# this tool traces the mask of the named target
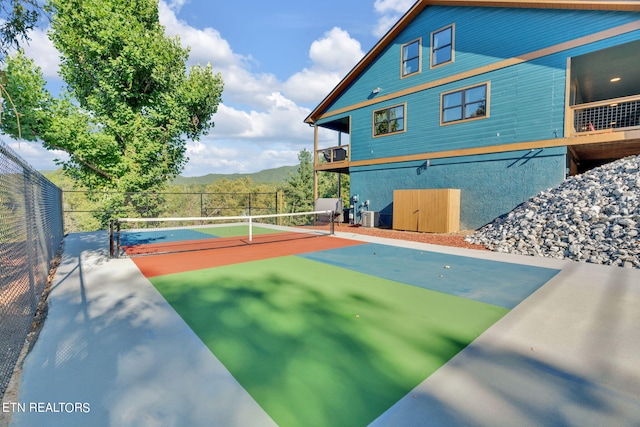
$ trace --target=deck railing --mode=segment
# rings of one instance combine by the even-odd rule
[[[591,133],[602,131],[610,131],[640,127],[640,95],[635,96],[577,105],[571,107],[573,114],[573,126],[574,134]]]
[[[317,153],[318,164],[322,165],[325,164],[335,164],[348,162],[349,158],[349,145],[343,145],[339,146],[330,147],[318,150]]]

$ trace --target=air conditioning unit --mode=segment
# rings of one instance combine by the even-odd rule
[[[365,227],[378,227],[379,225],[379,212],[373,211],[363,211],[361,212],[362,218],[362,226]]]

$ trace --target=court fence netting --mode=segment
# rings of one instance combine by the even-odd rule
[[[62,191],[32,167],[6,144],[0,140],[0,308],[0,392],[0,400],[3,398],[46,288],[48,276],[63,239]]]
[[[218,249],[250,245],[292,241],[330,235],[334,235],[334,224],[336,213],[332,210],[274,214],[205,217],[149,218],[121,218],[110,221],[109,229],[110,241],[110,253],[112,258],[143,256]]]

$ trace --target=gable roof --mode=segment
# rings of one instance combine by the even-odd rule
[[[485,7],[531,8],[542,9],[598,10],[629,11],[640,11],[640,1],[632,0],[613,0],[605,1],[579,0],[567,1],[545,0],[529,1],[507,0],[418,0],[408,11],[354,67],[305,119],[305,123],[313,124],[317,119],[366,68],[395,38],[398,34],[426,8],[431,5]]]

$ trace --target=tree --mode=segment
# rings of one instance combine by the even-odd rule
[[[20,48],[21,42],[29,41],[28,32],[35,27],[40,17],[46,14],[41,3],[37,0],[0,0],[0,60],[6,57],[8,50]]]
[[[350,186],[350,176],[347,174],[341,174],[333,172],[322,172],[318,174],[318,196],[322,198],[338,198],[338,175],[340,178],[340,193],[344,206],[348,206],[350,198],[349,192]]]
[[[283,191],[288,212],[299,212],[312,211],[314,206],[313,193],[313,166],[311,153],[304,148],[298,155],[299,165],[296,173],[291,173],[289,178],[285,184]]]
[[[214,125],[211,119],[221,101],[223,83],[220,74],[214,75],[211,66],[194,66],[187,72],[185,64],[188,58],[188,49],[181,48],[179,37],[167,38],[159,21],[157,0],[51,0],[53,15],[50,37],[61,55],[60,73],[67,85],[67,91],[54,100],[43,87],[41,73],[20,54],[8,60],[6,71],[7,90],[16,105],[26,137],[41,140],[47,149],[64,151],[69,154],[69,160],[59,162],[68,174],[81,182],[90,190],[114,190],[120,193],[161,190],[166,182],[179,174],[186,163],[186,139],[197,139],[208,132]],[[10,108],[3,108],[2,130],[16,136],[10,127]],[[125,204],[124,195],[107,201],[107,205],[118,206]],[[29,82],[29,90],[21,90],[11,80]]]

